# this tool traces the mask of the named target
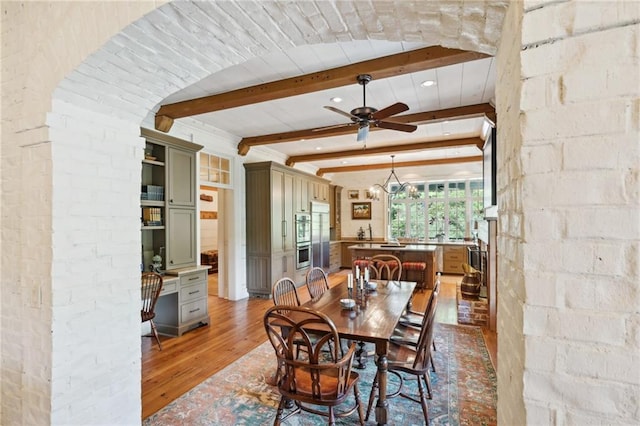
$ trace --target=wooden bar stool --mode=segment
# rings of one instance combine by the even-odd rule
[[[426,288],[426,272],[427,266],[425,262],[416,262],[406,261],[402,263],[402,270],[405,271],[405,275],[404,279],[410,282],[410,275],[416,276],[420,279],[416,279],[417,284],[416,288],[422,291]]]
[[[355,278],[355,269],[357,265],[362,274],[363,273],[364,273],[365,268],[366,269],[370,269],[370,273],[373,271],[369,268],[371,268],[375,267],[371,259],[367,258],[357,258],[359,259],[354,259],[352,263],[352,272]]]

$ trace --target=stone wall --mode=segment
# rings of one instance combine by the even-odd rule
[[[139,267],[139,162],[143,151],[138,128],[153,115],[153,110],[166,96],[223,68],[278,49],[314,43],[369,39],[418,41],[494,54],[505,1],[454,4],[390,2],[222,2],[176,2],[158,7],[162,2],[2,2],[2,173],[1,319],[1,363],[0,424],[135,424],[140,422],[140,354],[138,305]],[[231,259],[242,259],[243,236],[241,221],[233,222],[234,236]],[[242,181],[240,177],[229,211],[243,212]],[[240,261],[228,268],[233,273],[244,268]],[[242,288],[243,274],[230,279]],[[236,173],[242,171],[240,160],[234,164]],[[243,294],[237,289],[229,289],[233,296]]]
[[[640,229],[639,154],[640,77],[639,42],[640,3],[636,2],[576,2],[538,1],[512,4],[505,23],[499,54],[500,83],[498,92],[499,225],[499,329],[498,415],[500,424],[639,424],[640,377],[639,254]],[[521,49],[519,58],[506,52],[510,49]],[[510,71],[520,71],[520,84]],[[517,29],[522,19],[521,39]]]
[[[639,292],[638,91],[639,3],[570,1],[490,2],[240,2],[176,2],[157,8],[160,2],[2,2],[2,106],[0,288],[1,424],[135,424],[140,422],[140,342],[136,304],[139,243],[137,197],[142,146],[137,130],[164,97],[222,68],[277,49],[313,43],[371,39],[416,41],[495,54],[498,41],[498,196],[500,209],[498,258],[499,420],[501,424],[639,423],[638,349],[640,345]],[[242,259],[242,226],[238,221],[231,226],[239,237],[230,251]],[[241,178],[230,200],[242,212]],[[506,3],[510,8],[501,38],[502,20]]]
[[[508,9],[503,26],[503,33],[497,55],[496,113],[498,118],[497,137],[497,198],[499,206],[497,255],[498,259],[497,284],[498,380],[498,423],[505,425],[525,425],[525,408],[523,400],[524,343],[522,337],[525,290],[522,274],[524,262],[522,249],[522,238],[517,225],[522,222],[521,199],[521,191],[522,167],[520,153],[522,144],[520,115],[521,81],[521,60],[520,56],[521,36],[522,2],[513,2]]]

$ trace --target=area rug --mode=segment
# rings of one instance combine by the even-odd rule
[[[276,388],[266,383],[275,371],[276,364],[274,351],[269,342],[265,343],[214,375],[142,422],[145,426],[178,425],[272,425],[280,397]],[[433,354],[436,373],[431,373],[433,399],[428,401],[430,425],[468,426],[497,424],[496,411],[497,396],[495,372],[491,362],[479,327],[438,324],[435,333],[436,350]],[[424,418],[419,404],[403,398],[389,399],[389,425],[424,425]],[[356,370],[361,376],[361,389],[362,401],[366,409],[371,385],[376,369],[373,359],[369,359],[365,370]],[[294,415],[283,424],[295,426],[326,425],[326,418],[309,414]],[[337,424],[348,425],[358,424],[357,412],[350,417],[338,420]],[[390,374],[388,388],[389,392],[396,388],[394,378]],[[373,411],[367,424],[375,424],[375,415]],[[417,395],[417,385],[413,381],[412,385]],[[349,397],[347,405],[354,400]]]

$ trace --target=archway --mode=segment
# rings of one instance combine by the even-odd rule
[[[112,423],[134,423],[139,421],[139,320],[137,315],[139,259],[139,210],[135,202],[139,191],[139,163],[144,146],[139,134],[140,126],[152,128],[152,112],[166,96],[220,69],[287,46],[361,39],[409,40],[495,54],[505,2],[477,3],[474,8],[453,7],[444,9],[438,4],[408,3],[391,12],[386,2],[305,2],[305,7],[267,1],[258,3],[230,2],[179,2],[165,4],[125,27],[103,44],[94,39],[96,49],[59,82],[51,98],[51,112],[47,118],[51,163],[51,224],[52,240],[51,279],[44,298],[51,315],[44,328],[51,328],[51,359],[46,362],[51,379],[50,389],[42,378],[44,399],[50,401],[50,414],[38,407],[24,407],[31,418],[46,419],[44,423],[81,423],[93,417]],[[77,6],[86,21],[106,19],[102,10]],[[178,124],[172,134],[179,137],[192,133]],[[74,11],[74,5],[65,4],[63,9],[49,6],[54,12]],[[18,319],[28,320],[28,312],[12,311]],[[53,55],[69,47],[63,44],[52,48]],[[236,244],[236,258],[241,262],[241,241]],[[22,278],[37,280],[28,270]],[[132,4],[132,17],[142,12]],[[234,195],[233,200],[241,206],[241,195]]]

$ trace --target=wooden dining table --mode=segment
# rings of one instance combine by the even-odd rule
[[[334,323],[341,338],[358,342],[367,342],[375,344],[376,362],[378,371],[379,389],[379,395],[375,410],[377,424],[382,425],[387,424],[388,415],[387,388],[387,373],[389,345],[396,326],[410,300],[417,282],[377,280],[377,287],[375,291],[365,291],[362,298],[360,291],[352,290],[350,294],[345,281],[329,289],[318,298],[310,300],[303,305],[327,315]],[[339,300],[349,298],[356,300],[356,306],[351,309],[343,309]]]

